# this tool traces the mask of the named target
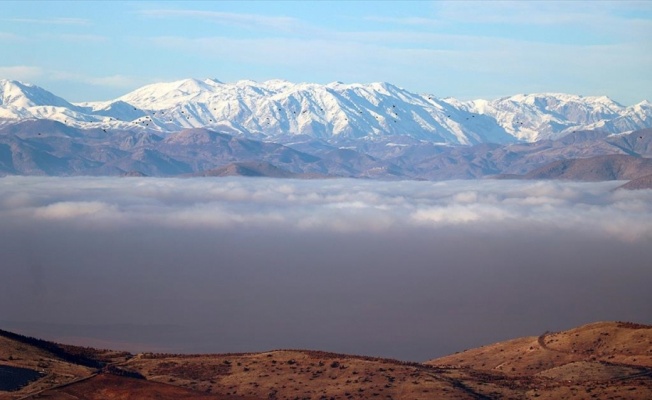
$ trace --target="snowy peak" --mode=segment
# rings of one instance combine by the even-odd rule
[[[13,80],[2,79],[0,82],[0,106],[8,106],[18,108],[23,108],[39,106],[49,106],[71,108],[76,108],[72,104],[46,90],[31,84]]]
[[[323,139],[341,138],[376,138],[388,136],[408,136],[422,140],[463,144],[478,143],[488,139],[507,142],[514,140],[492,120],[484,120],[488,125],[477,131],[478,127],[466,126],[456,117],[469,118],[433,98],[415,94],[388,83],[350,84],[335,82],[324,85],[309,83],[296,84],[282,80],[271,80],[259,83],[251,80],[243,80],[227,84],[212,80],[187,79],[168,83],[148,85],[119,98],[121,102],[152,113],[151,122],[165,130],[206,127],[215,127],[228,124],[255,137],[273,137],[304,134]],[[483,137],[483,131],[490,134],[491,138]],[[99,112],[99,104],[93,107]]]
[[[587,112],[595,114],[600,113],[604,115],[614,115],[621,111],[624,107],[606,96],[590,96],[586,97],[582,96],[559,93],[537,93],[539,94],[519,95],[513,96],[507,99],[520,103],[551,112],[555,112],[562,113],[573,108],[586,110]]]
[[[177,81],[149,84],[111,101],[72,104],[39,87],[21,82],[5,80],[0,81],[0,120],[52,119],[73,127],[149,131],[163,136],[186,129],[206,128],[257,139],[275,141],[291,141],[293,137],[302,135],[331,142],[362,139],[375,142],[399,142],[403,139],[448,144],[507,143],[518,141],[533,141],[561,137],[578,130],[600,129],[608,133],[618,133],[652,127],[652,105],[646,101],[630,107],[625,107],[605,96],[582,96],[560,93],[520,94],[494,100],[461,101],[453,98],[440,99],[430,94],[417,94],[386,82],[376,82],[368,84],[333,82],[327,84],[295,83],[280,79],[258,82],[247,79],[225,84],[216,79],[185,79]]]
[[[472,111],[488,115],[496,119],[509,133],[522,140],[531,141],[561,137],[573,131],[598,128],[604,125],[606,121],[612,120],[620,117],[626,112],[626,108],[606,96],[584,96],[560,93],[537,93],[533,94],[520,94],[491,101],[483,100],[475,100],[459,106]]]
[[[167,108],[185,102],[203,99],[207,93],[215,93],[214,88],[221,84],[217,82],[209,79],[203,81],[195,79],[186,79],[173,82],[150,84],[118,98],[117,100],[125,102],[144,109],[154,109]],[[155,105],[160,105],[157,107],[151,107]]]
[[[632,106],[627,109],[636,110],[648,110],[652,109],[652,103],[646,100],[643,101]]]

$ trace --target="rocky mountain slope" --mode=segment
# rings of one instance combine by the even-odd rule
[[[550,163],[564,160],[609,155],[628,155],[642,159],[652,156],[652,128],[621,135],[609,135],[594,131],[577,132],[560,139],[502,145],[489,143],[470,146],[451,146],[420,142],[397,143],[374,143],[366,141],[350,141],[342,145],[335,145],[322,140],[301,136],[285,144],[257,140],[204,128],[188,129],[162,136],[150,131],[127,130],[104,132],[101,128],[79,129],[52,120],[28,120],[0,127],[0,175],[105,175],[120,176],[128,174],[154,176],[209,175],[208,171],[235,163],[264,163],[270,172],[274,168],[288,172],[287,177],[344,177],[398,179],[471,179],[503,174],[522,175]]]

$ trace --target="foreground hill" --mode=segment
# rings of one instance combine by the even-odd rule
[[[0,399],[127,399],[213,399],[217,400],[294,399],[552,399],[569,398],[614,399],[652,399],[652,326],[620,322],[600,322],[565,331],[511,340],[466,351],[420,364],[386,359],[302,350],[282,350],[259,353],[204,355],[138,354],[61,345],[0,331],[0,378],[4,367],[25,378],[11,390],[0,390]],[[25,369],[38,374],[24,374]]]
[[[585,363],[599,365],[600,369],[607,370],[612,367],[617,367],[611,377],[621,378],[635,371],[652,373],[652,326],[623,322],[599,322],[560,332],[545,332],[538,336],[520,338],[468,350],[448,356],[428,361],[426,365],[466,367],[484,371],[499,371],[511,376],[529,376],[538,375],[552,377],[561,368],[577,363]],[[556,378],[569,380],[572,376],[561,373]]]
[[[537,391],[539,398],[612,398],[635,399],[652,398],[652,332],[652,326],[620,322],[600,322],[561,332],[546,332],[539,336],[527,337],[494,344],[429,361],[424,364],[436,366],[451,366],[493,373],[498,372],[517,381],[525,378],[541,380],[545,387]]]
[[[173,385],[103,373],[96,375],[72,385],[68,385],[44,391],[35,396],[27,397],[29,398],[70,400],[74,399],[83,400],[120,400],[124,399],[153,400],[169,399],[180,400],[262,400],[262,398],[250,396],[226,395],[218,395],[200,392]]]

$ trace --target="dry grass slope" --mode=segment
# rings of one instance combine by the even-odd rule
[[[225,354],[210,355],[132,354],[58,345],[69,353],[91,358],[103,364],[102,368],[97,369],[76,365],[38,346],[0,336],[0,364],[33,369],[45,373],[43,377],[14,392],[0,392],[0,399],[76,399],[81,400],[137,398],[142,399],[213,399],[217,400],[298,399],[324,400],[383,399],[590,399],[652,399],[652,326],[618,322],[600,322],[565,331],[511,340],[474,349],[420,364],[368,357],[301,350],[280,350],[261,353]],[[141,379],[128,378],[125,374],[145,377]]]
[[[540,379],[543,386],[536,391],[540,398],[582,398],[579,392],[584,392],[587,398],[614,398],[643,399],[652,398],[652,326],[620,322],[598,322],[562,332],[546,333],[539,336],[527,337],[494,344],[425,362],[429,365],[462,367],[478,371],[498,372],[516,379]]]
[[[219,396],[202,393],[181,387],[106,374],[101,374],[79,383],[63,387],[59,389],[46,391],[38,395],[37,399],[60,400],[128,400],[132,399],[147,400],[169,399],[182,400],[262,400],[254,397],[230,396]]]

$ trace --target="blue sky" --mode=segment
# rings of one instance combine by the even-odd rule
[[[462,1],[420,2],[157,2],[9,2],[0,2],[0,78],[16,79],[37,84],[71,101],[91,101],[115,98],[148,83],[189,78],[215,78],[222,81],[284,79],[294,82],[390,82],[414,92],[464,99],[495,98],[519,93],[562,92],[589,95],[607,95],[627,106],[652,97],[652,2],[567,1],[469,2]]]

